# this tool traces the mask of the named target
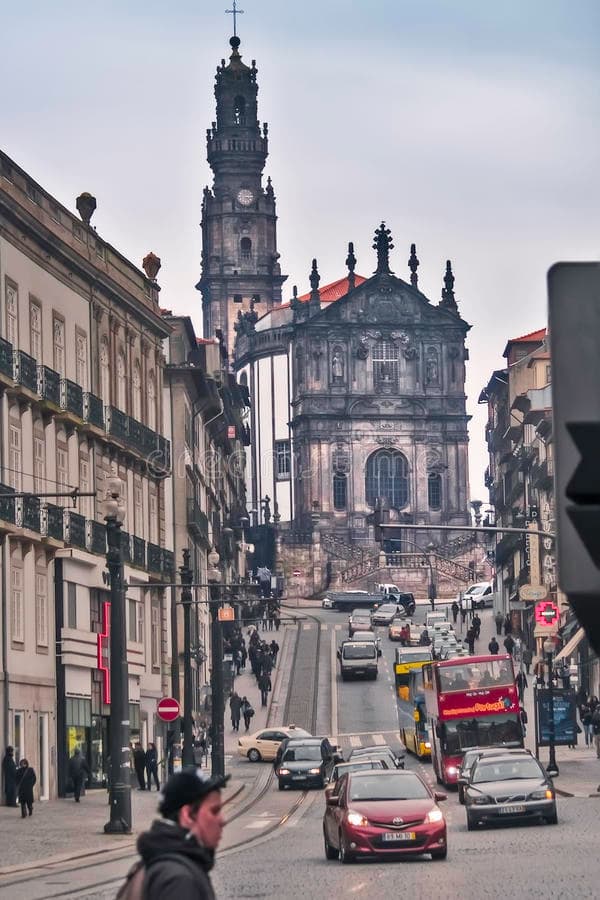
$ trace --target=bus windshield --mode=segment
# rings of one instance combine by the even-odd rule
[[[514,685],[514,678],[510,662],[504,659],[500,659],[496,661],[467,662],[463,664],[446,667],[440,667],[438,671],[440,692],[447,693],[455,691],[476,690],[488,687],[509,687]]]
[[[443,748],[446,754],[451,755],[461,753],[465,748],[486,747],[497,745],[505,745],[520,746],[522,742],[521,727],[516,714],[501,714],[497,715],[443,723]]]

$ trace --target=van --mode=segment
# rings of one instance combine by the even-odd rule
[[[462,596],[463,608],[467,610],[476,609],[482,609],[493,606],[496,595],[493,591],[493,586],[491,582],[480,582],[469,586]]]
[[[351,677],[358,677],[376,679],[378,674],[378,660],[377,649],[374,641],[344,641],[338,650],[337,654],[340,662],[341,679],[344,681]]]

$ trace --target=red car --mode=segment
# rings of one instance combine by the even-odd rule
[[[433,860],[445,859],[447,855],[447,836],[446,821],[436,802],[447,799],[445,794],[432,791],[414,771],[361,771],[344,774],[339,780],[333,793],[327,797],[323,823],[325,855],[328,860],[339,858],[342,863],[349,863],[362,856],[412,855],[430,853]]]

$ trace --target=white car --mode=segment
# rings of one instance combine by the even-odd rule
[[[324,609],[333,609],[333,601],[330,597],[326,597],[322,599],[321,607]]]
[[[493,606],[495,595],[493,591],[493,587],[491,582],[482,582],[471,585],[463,594],[463,608],[468,610],[472,609],[482,609]]]

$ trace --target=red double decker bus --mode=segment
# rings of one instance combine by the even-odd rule
[[[438,782],[447,785],[456,784],[460,764],[465,750],[470,748],[499,746],[523,747],[523,737],[518,696],[511,657],[507,655],[461,657],[428,663],[423,666],[423,685],[432,751],[432,760]]]

